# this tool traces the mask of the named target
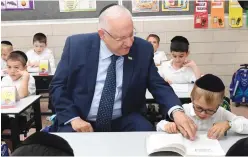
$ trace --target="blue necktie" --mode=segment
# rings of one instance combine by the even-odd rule
[[[95,125],[96,125],[96,131],[103,132],[107,132],[111,131],[111,123],[113,111],[114,101],[115,101],[116,83],[116,60],[117,60],[119,56],[112,55],[111,58],[111,63],[108,68],[107,70],[107,74],[101,97],[98,110],[97,117]]]

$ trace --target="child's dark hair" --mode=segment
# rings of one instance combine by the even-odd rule
[[[182,36],[175,36],[171,41],[170,49],[171,53],[172,51],[177,52],[187,52],[188,54],[189,48],[189,41],[187,40],[188,39]]]
[[[12,46],[13,46],[11,42],[9,41],[1,41],[1,44]]]
[[[28,59],[25,53],[21,51],[18,50],[16,51],[11,52],[7,59],[7,61],[10,60],[19,61],[24,65],[22,66],[26,66],[26,64],[28,60]]]
[[[73,150],[67,141],[61,137],[56,135],[44,132],[37,132],[33,134],[26,139],[24,141],[21,145],[20,144],[16,150],[12,153],[12,156],[74,156],[74,152]]]
[[[147,40],[151,37],[155,38],[157,40],[158,44],[160,43],[160,39],[158,35],[154,34],[150,34],[147,38]]]
[[[33,43],[37,41],[41,43],[43,43],[47,44],[47,38],[45,34],[41,33],[36,33],[33,38]]]

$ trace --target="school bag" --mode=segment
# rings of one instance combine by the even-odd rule
[[[229,90],[230,92],[230,97],[232,101],[233,102],[238,104],[243,103],[241,104],[245,103],[244,104],[248,103],[248,64],[242,64],[240,69],[237,70],[233,75]]]

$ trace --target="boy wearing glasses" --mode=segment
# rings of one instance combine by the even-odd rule
[[[49,60],[50,65],[51,69],[55,69],[55,61],[54,56],[51,50],[47,48],[47,38],[45,34],[41,33],[36,33],[33,38],[33,44],[34,48],[28,51],[26,54],[28,58],[28,71],[34,71],[30,69],[39,67],[39,61],[42,60]]]
[[[199,131],[208,131],[208,137],[212,139],[218,139],[223,136],[226,131],[230,129],[235,132],[242,134],[248,134],[248,119],[241,116],[238,116],[226,110],[220,106],[223,100],[224,95],[225,87],[221,79],[211,74],[207,74],[197,80],[191,93],[192,103],[183,105],[184,111],[195,123]],[[178,133],[178,130],[174,122],[170,122],[163,120],[157,124],[157,131],[164,131],[168,133]]]

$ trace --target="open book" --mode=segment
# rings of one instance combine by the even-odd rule
[[[213,157],[218,156],[225,156],[225,153],[217,140],[208,139],[207,134],[198,134],[195,140],[191,141],[185,138],[180,134],[172,134],[162,133],[160,134],[153,134],[146,138],[146,146],[148,155],[154,155],[154,153],[165,152],[174,152],[179,154],[183,156],[209,156]]]

